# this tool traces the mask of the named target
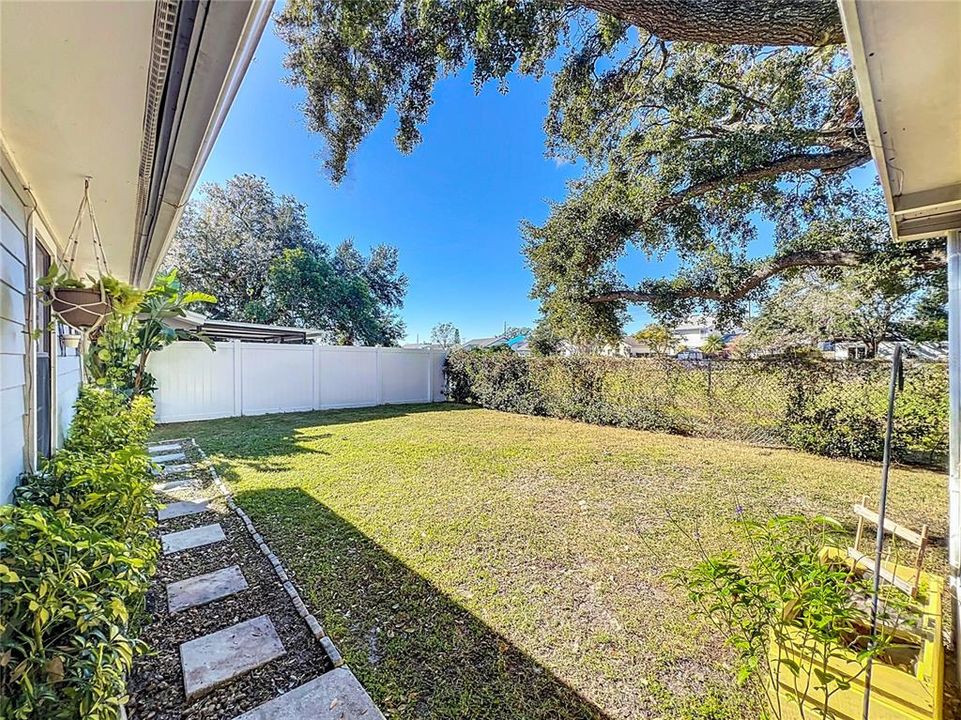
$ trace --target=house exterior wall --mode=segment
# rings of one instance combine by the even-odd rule
[[[0,182],[0,504],[9,502],[20,475],[28,469],[31,452],[36,446],[36,399],[31,384],[35,360],[35,340],[31,340],[29,310],[36,289],[34,274],[29,271],[32,255],[31,242],[41,243],[52,256],[56,251],[49,239],[41,223],[28,223],[27,198],[16,189],[23,186],[4,157]],[[58,339],[55,334],[51,341],[50,375],[51,399],[51,448],[57,448],[65,435],[70,422],[80,382],[80,363],[75,351],[60,354]]]
[[[27,430],[27,309],[28,265],[27,226],[25,208],[5,172],[2,177],[2,192],[0,201],[0,503],[7,503],[16,484],[17,476],[24,471]]]

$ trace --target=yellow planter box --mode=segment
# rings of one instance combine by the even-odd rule
[[[944,672],[944,652],[942,642],[942,605],[943,579],[923,572],[917,602],[920,620],[910,628],[902,627],[895,631],[898,641],[910,647],[889,658],[877,657],[873,663],[870,720],[942,720]],[[803,648],[800,632],[792,635],[789,630],[787,641],[780,643],[772,637],[769,653],[772,669],[779,658],[789,658],[801,666],[797,676],[787,667],[781,667],[776,692],[772,681],[768,683],[769,696],[783,719],[801,720],[798,698],[804,698],[805,718],[820,717],[824,699],[813,690],[817,681],[811,674],[811,654]],[[839,720],[861,720],[864,691],[864,673],[853,652],[845,651],[829,663],[829,673],[853,678],[850,687],[832,694],[828,703],[831,714]],[[844,552],[835,548],[825,548],[821,558],[826,561],[853,563]],[[913,580],[914,569],[884,563],[884,567],[909,581]]]

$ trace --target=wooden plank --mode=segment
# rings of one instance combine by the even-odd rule
[[[912,530],[892,521],[886,517],[884,524],[884,530],[889,533],[897,536],[919,547],[922,543],[922,538],[920,534]],[[860,504],[852,506],[855,514],[876,526],[878,525],[879,519],[879,515]]]
[[[914,595],[915,587],[910,583],[904,580],[885,568],[881,567],[879,574],[882,579],[910,596]],[[861,567],[874,574],[876,565],[874,559],[869,557],[853,548],[847,548],[848,557],[855,561],[855,567]]]

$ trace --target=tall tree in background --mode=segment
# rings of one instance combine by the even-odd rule
[[[305,249],[317,244],[307,222],[305,206],[290,195],[276,196],[264,178],[242,173],[221,184],[209,183],[203,186],[200,199],[192,201],[186,207],[173,244],[166,258],[166,266],[178,268],[181,281],[187,289],[212,293],[217,299],[216,305],[204,310],[217,319],[251,320],[248,306],[264,301],[271,263],[286,250]]]
[[[869,357],[875,357],[880,341],[892,336],[911,313],[914,296],[909,285],[901,284],[896,288],[873,277],[870,270],[846,270],[825,275],[814,270],[807,270],[780,285],[772,297],[764,304],[758,317],[751,322],[746,340],[750,347],[771,351],[787,351],[813,348],[822,341],[858,340],[864,343]]]
[[[431,343],[439,344],[445,348],[448,348],[460,343],[460,334],[458,329],[450,322],[446,322],[437,324],[432,328],[430,338]]]
[[[432,329],[430,336],[430,342],[434,344],[438,344],[445,348],[449,348],[460,343],[460,337],[459,330],[450,322],[436,324]]]
[[[188,204],[166,264],[178,267],[185,288],[214,294],[218,299],[210,314],[222,319],[315,328],[326,332],[328,342],[342,344],[393,345],[404,336],[404,326],[397,315],[406,293],[407,279],[399,270],[397,248],[383,245],[374,247],[366,258],[348,239],[332,250],[317,240],[308,227],[305,206],[290,196],[276,196],[264,178],[239,174],[222,185],[205,184],[201,198]]]
[[[640,342],[645,343],[655,354],[672,354],[679,344],[670,328],[660,323],[651,323],[635,333],[633,337]]]
[[[289,0],[277,26],[289,49],[286,61],[292,83],[305,89],[308,126],[324,136],[329,152],[326,165],[335,181],[344,176],[351,153],[392,108],[398,117],[396,144],[405,153],[417,146],[437,79],[471,67],[475,88],[493,79],[505,89],[510,71],[553,78],[553,90],[545,123],[548,154],[558,159],[583,161],[584,172],[542,225],[523,224],[525,252],[535,278],[533,293],[555,331],[574,340],[619,336],[630,303],[646,303],[658,317],[675,318],[701,309],[728,321],[739,319],[749,302],[764,298],[770,279],[805,268],[878,264],[893,252],[917,274],[943,265],[943,243],[927,242],[892,248],[883,230],[867,235],[858,228],[871,222],[876,202],[851,183],[850,173],[871,159],[835,0],[692,0],[688,2],[581,0],[575,2],[475,0],[354,2],[343,0]],[[616,263],[632,247],[654,258],[676,251],[682,262],[677,277],[629,284]],[[771,256],[753,260],[746,252],[762,221],[776,225]]]

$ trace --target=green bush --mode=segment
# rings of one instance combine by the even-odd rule
[[[139,446],[145,444],[154,424],[153,418],[154,410],[153,403],[149,398],[137,396],[131,400],[116,392],[92,386],[85,385],[75,404],[75,414],[65,444],[65,449],[94,454],[120,449],[133,445]]]
[[[500,410],[680,434],[731,439],[767,445],[786,445],[825,455],[867,459],[881,458],[890,364],[870,362],[846,363],[791,359],[686,363],[667,358],[632,359],[591,356],[524,358],[507,349],[452,351],[446,364],[451,399]],[[932,462],[943,459],[947,441],[947,375],[943,364],[912,364],[906,367],[906,383],[897,403],[894,454],[898,460]]]
[[[0,600],[3,608],[0,630],[1,718],[115,718],[125,695],[124,677],[143,645],[131,637],[130,617],[143,602],[159,549],[150,532],[154,525],[156,502],[151,489],[150,462],[143,444],[152,426],[152,405],[148,399],[135,398],[132,402],[102,389],[84,387],[76,404],[76,415],[65,446],[36,474],[26,477],[16,494],[14,504],[0,508]]]

